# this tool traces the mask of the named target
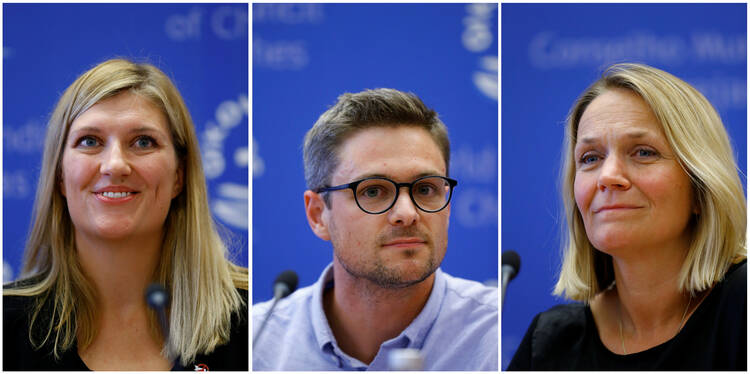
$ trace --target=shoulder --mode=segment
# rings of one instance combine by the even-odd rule
[[[498,329],[498,288],[484,285],[478,282],[455,277],[442,273],[445,283],[444,293],[435,319],[428,332],[424,342],[424,350],[429,351],[425,359],[432,361],[431,369],[444,370],[488,370],[495,371],[499,368],[497,351],[499,338]],[[450,340],[450,346],[445,345]]]
[[[3,295],[3,313],[4,311],[3,319],[6,320],[9,316],[13,316],[17,314],[26,314],[26,312],[32,308],[36,301],[36,297],[32,296]]]
[[[28,317],[32,314],[37,298],[33,296],[15,296],[3,295],[3,315],[4,337],[7,337],[9,330],[27,330],[29,325],[29,321]]]
[[[587,329],[589,312],[584,304],[576,303],[555,306],[535,316],[509,365],[507,370],[549,370],[555,368],[558,362],[567,362],[576,357],[569,356],[574,347],[581,347],[588,333]]]
[[[732,265],[728,270],[721,281],[717,283],[708,295],[703,304],[708,304],[707,308],[711,309],[716,308],[716,312],[733,314],[733,313],[746,310],[747,290],[747,261],[743,260],[742,262]]]
[[[461,302],[471,304],[482,311],[496,314],[498,311],[498,304],[499,296],[497,287],[489,287],[475,281],[455,277],[443,272],[442,275],[446,281],[446,297],[451,302]]]
[[[43,296],[41,295],[26,295],[13,292],[23,288],[26,288],[36,283],[34,280],[25,279],[3,285],[3,324],[6,328],[9,327],[16,329],[21,328],[21,323],[24,329],[28,328],[30,317],[38,306],[38,304]],[[48,304],[45,310],[49,311]]]
[[[568,334],[574,334],[581,331],[585,328],[587,320],[587,309],[585,305],[580,303],[572,303],[568,304],[558,305],[553,307],[548,310],[537,315],[535,319],[536,324],[535,332],[537,337],[558,336],[564,336]]]
[[[746,319],[747,303],[747,261],[743,260],[742,262],[732,265],[719,283],[713,288],[699,308],[705,310],[707,314],[712,315],[722,323],[745,323]],[[726,326],[731,329],[730,325]]]
[[[192,365],[196,368],[205,368],[209,370],[221,370],[244,371],[248,370],[248,328],[248,290],[236,288],[243,302],[242,306],[232,315],[230,335],[228,342],[218,347],[210,353],[197,355]],[[192,370],[193,366],[186,368]]]
[[[274,309],[273,314],[274,319],[289,319],[296,314],[309,312],[311,307],[313,293],[315,289],[315,284],[299,289],[288,296],[278,301]],[[252,310],[254,322],[260,322],[257,320],[265,317],[273,303],[273,299],[252,305]]]
[[[735,292],[739,291],[746,296],[747,282],[747,259],[745,259],[740,262],[731,266],[726,273],[722,282],[726,285],[726,287]]]
[[[334,357],[327,354],[319,347],[319,339],[326,339],[325,331],[329,331],[322,307],[314,305],[316,299],[313,295],[321,289],[314,284],[297,290],[279,301],[271,312],[272,300],[253,305],[253,339],[258,341],[254,345],[252,359],[252,367],[253,371],[286,370],[330,370],[337,366],[331,366],[330,359]],[[263,331],[259,329],[265,324]]]
[[[3,370],[58,370],[67,366],[71,362],[64,360],[60,362],[53,359],[51,346],[48,344],[38,349],[33,348],[29,338],[31,317],[35,312],[38,296],[13,296],[3,295],[3,358]],[[37,317],[40,322],[37,326],[43,325],[51,316],[42,314]],[[38,339],[44,331],[35,326],[34,334]],[[43,313],[48,309],[44,309],[41,313]]]

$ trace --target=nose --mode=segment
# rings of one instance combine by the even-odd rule
[[[388,219],[390,224],[396,226],[409,226],[415,224],[419,218],[418,208],[413,203],[409,195],[408,189],[404,190],[403,189],[408,187],[401,187],[402,189],[397,199],[392,208],[388,212]]]
[[[598,187],[601,191],[610,190],[626,190],[630,188],[631,183],[627,174],[626,166],[621,158],[615,155],[610,155],[605,159],[601,168],[598,180]]]
[[[100,168],[100,173],[104,175],[115,176],[125,176],[130,174],[131,168],[126,155],[121,146],[118,142],[112,142],[110,146],[106,148],[102,154],[102,158]]]

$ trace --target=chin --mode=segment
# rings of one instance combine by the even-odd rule
[[[134,225],[120,221],[119,223],[114,223],[99,225],[91,232],[93,235],[102,239],[109,239],[114,240],[123,239],[133,235],[135,230],[134,229]]]
[[[612,238],[609,240],[593,240],[589,239],[594,247],[595,248],[600,251],[613,256],[621,255],[623,251],[632,246],[634,241],[630,240],[625,240],[621,237],[622,238]]]

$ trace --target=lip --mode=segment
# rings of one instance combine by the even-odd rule
[[[420,238],[400,238],[398,239],[392,240],[384,244],[383,243],[383,247],[398,248],[412,248],[423,245],[427,242]]]
[[[131,188],[124,186],[119,186],[115,185],[113,186],[106,186],[92,191],[96,199],[104,203],[117,205],[132,201],[139,192]],[[130,193],[123,197],[108,197],[103,194],[107,192],[114,193]]]
[[[627,204],[611,204],[613,205],[608,205],[602,206],[594,210],[594,213],[597,213],[609,211],[623,211],[639,209],[642,208],[639,206]]]
[[[137,193],[137,190],[124,186],[112,185],[114,186],[107,186],[97,189],[93,191],[95,193],[100,194],[104,192],[132,192]]]

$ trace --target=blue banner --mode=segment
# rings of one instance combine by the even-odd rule
[[[33,201],[39,175],[46,123],[60,95],[81,74],[104,60],[120,57],[151,63],[165,72],[173,81],[182,95],[194,121],[201,148],[209,191],[209,202],[216,221],[230,232],[232,260],[246,267],[248,262],[248,63],[248,4],[3,4],[3,160],[3,239],[4,281],[15,279],[19,274],[26,237],[30,227]]]
[[[564,223],[559,190],[559,177],[566,115],[580,93],[598,78],[606,67],[616,62],[640,62],[665,70],[688,82],[704,94],[718,111],[729,133],[743,179],[746,172],[747,93],[746,60],[746,4],[502,4],[502,41],[502,250],[516,250],[521,256],[521,271],[509,286],[502,315],[501,367],[506,368],[534,315],[564,301],[550,296],[561,266],[560,229]]]
[[[292,269],[299,273],[301,287],[313,284],[333,257],[331,244],[321,240],[312,233],[305,217],[303,194],[306,189],[302,158],[302,140],[319,116],[334,103],[341,93],[384,87],[413,92],[438,113],[448,128],[452,146],[451,175],[459,181],[452,199],[448,249],[442,268],[451,275],[496,284],[498,256],[498,177],[497,36],[497,4],[253,4],[253,261],[252,265],[253,303],[270,299],[273,279],[283,270]]]

